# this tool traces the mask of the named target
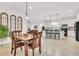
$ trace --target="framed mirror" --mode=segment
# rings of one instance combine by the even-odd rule
[[[19,16],[16,21],[16,28],[18,31],[22,31],[22,18],[23,17]]]
[[[10,18],[10,31],[15,31],[16,29],[16,16],[15,15],[11,15]]]

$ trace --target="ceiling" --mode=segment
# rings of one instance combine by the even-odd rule
[[[39,23],[43,21],[44,20],[44,16],[46,16],[46,20],[47,20],[51,19],[49,17],[49,15],[52,15],[52,20],[56,20],[57,18],[56,13],[60,14],[59,15],[59,18],[67,17],[74,16],[79,10],[79,3],[77,2],[28,2],[28,14],[30,15],[28,15],[30,18],[30,20],[32,23]],[[25,16],[26,10],[26,6],[25,2],[0,2],[0,6],[2,7],[9,8],[15,10],[20,13],[24,16]],[[31,5],[32,9],[29,8]],[[31,21],[31,20],[32,20],[33,21]]]

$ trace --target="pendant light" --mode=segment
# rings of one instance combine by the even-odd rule
[[[25,18],[26,20],[29,19],[28,14],[28,2],[26,2],[26,17]]]

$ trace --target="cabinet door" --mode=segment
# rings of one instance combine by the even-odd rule
[[[15,31],[16,29],[16,16],[15,15],[11,15],[10,18],[10,31]]]
[[[4,12],[3,11],[0,15],[1,23],[1,25],[5,25],[4,26],[8,27],[8,14]]]
[[[16,28],[18,31],[22,31],[22,18],[23,17],[19,16],[16,21]]]

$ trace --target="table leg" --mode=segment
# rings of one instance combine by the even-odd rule
[[[26,56],[28,56],[28,45],[26,40],[24,43],[25,55]]]
[[[39,52],[41,55],[41,38],[39,41]]]

